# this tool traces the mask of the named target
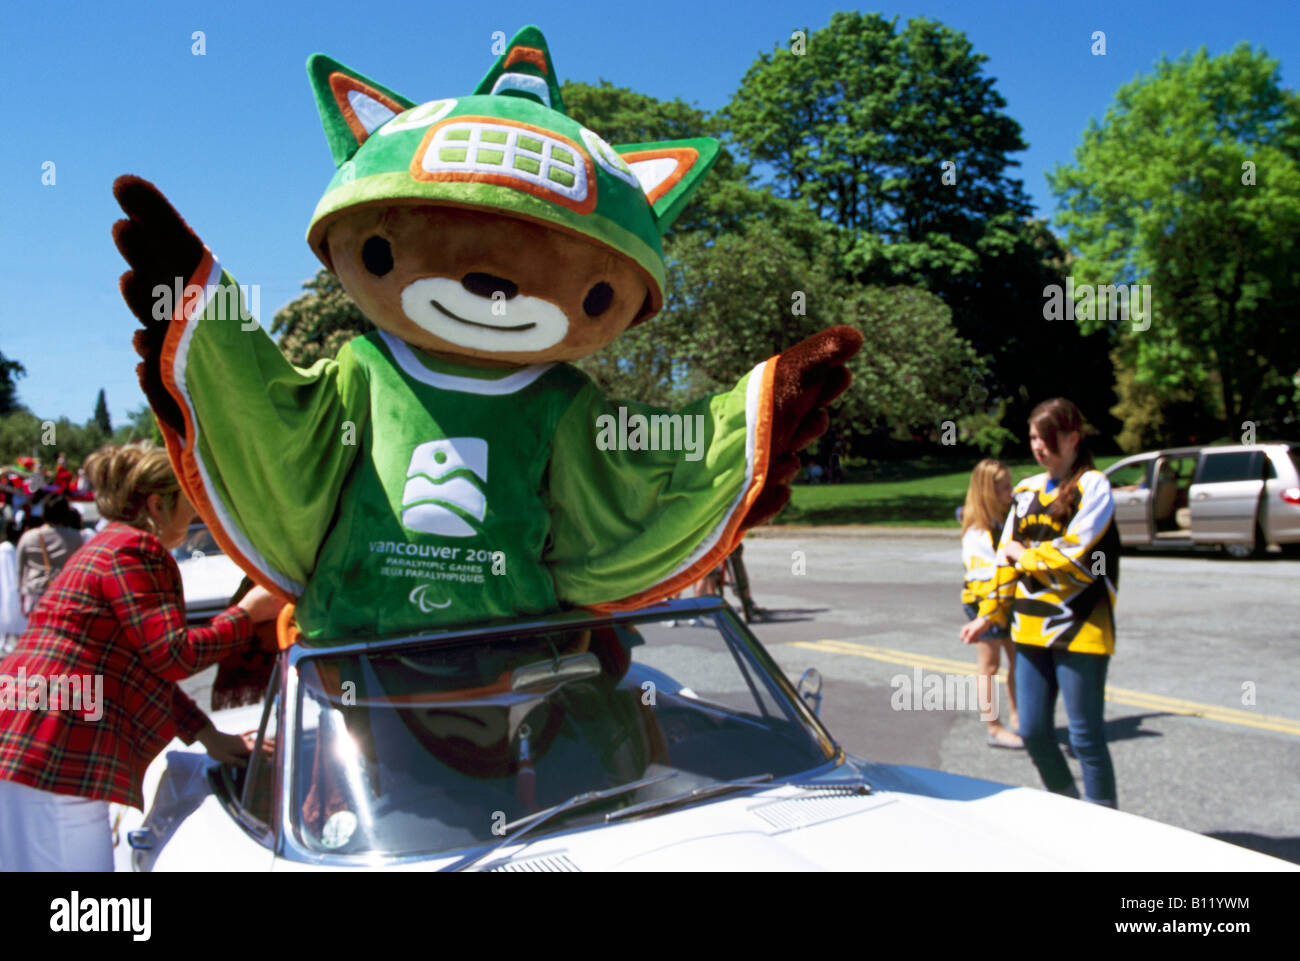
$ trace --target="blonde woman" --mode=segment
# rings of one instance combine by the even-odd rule
[[[991,596],[996,585],[997,557],[996,546],[1011,504],[1012,484],[1007,468],[994,459],[985,459],[976,465],[972,473],[962,514],[962,553],[965,569],[962,603],[968,621],[976,619],[980,602]],[[1015,653],[1009,633],[1003,627],[987,630],[981,640],[965,641],[976,645],[981,715],[988,727],[987,745],[997,748],[1024,749],[1024,742],[1016,732],[1019,725],[1015,693]],[[1006,652],[1008,665],[1007,696],[1011,731],[1003,725],[995,708],[994,695],[1001,652]]]
[[[173,737],[202,743],[215,760],[240,763],[249,750],[239,735],[221,733],[176,683],[252,643],[254,623],[275,617],[283,603],[258,587],[203,628],[187,630],[180,575],[170,550],[182,542],[195,513],[180,488],[165,451],[146,443],[100,449],[85,463],[101,514],[111,523],[69,559],[41,596],[14,651],[0,661],[0,676],[43,678],[48,691],[77,677],[88,696],[70,706],[0,699],[0,870],[112,871],[113,861],[108,802],[142,807],[144,770]]]

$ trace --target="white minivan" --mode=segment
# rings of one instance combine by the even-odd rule
[[[1119,461],[1106,470],[1113,492],[1116,521],[1124,547],[1180,547],[1220,545],[1230,556],[1243,558],[1261,555],[1269,544],[1276,544],[1289,553],[1300,548],[1300,444],[1269,443],[1246,446],[1184,447],[1143,453]]]

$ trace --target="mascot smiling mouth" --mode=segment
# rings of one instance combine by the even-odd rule
[[[451,319],[465,324],[490,330],[507,331],[519,331],[526,330],[536,327],[535,322],[512,326],[501,326],[481,323],[461,317],[447,309],[435,299],[430,299],[431,305],[441,313]]]
[[[401,309],[407,318],[421,328],[452,344],[477,350],[514,352],[544,350],[562,341],[569,331],[569,318],[559,306],[543,298],[516,293],[513,297],[486,297],[469,290],[457,279],[435,276],[414,280],[401,291]]]

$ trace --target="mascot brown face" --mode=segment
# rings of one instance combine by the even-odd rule
[[[651,309],[645,276],[633,263],[610,249],[548,226],[488,212],[441,206],[373,206],[353,210],[332,224],[325,235],[328,253],[347,292],[376,326],[431,354],[491,366],[522,366],[542,362],[580,359],[604,347]]]

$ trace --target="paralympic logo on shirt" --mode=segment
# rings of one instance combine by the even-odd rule
[[[408,600],[419,608],[422,613],[430,613],[435,610],[444,609],[450,606],[451,598],[440,604],[434,602],[428,598],[427,593],[432,585],[428,584],[419,584],[408,594]]]

